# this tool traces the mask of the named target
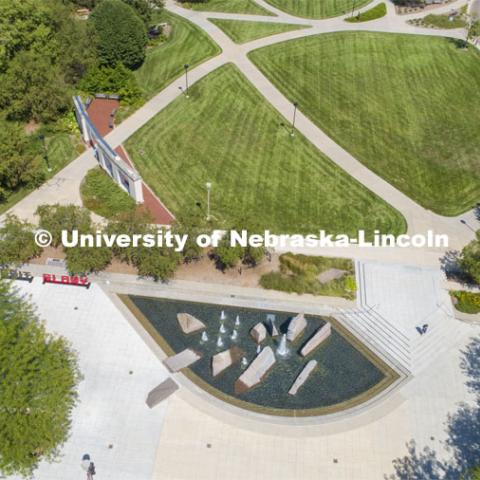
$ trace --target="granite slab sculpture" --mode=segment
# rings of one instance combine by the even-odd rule
[[[212,369],[212,374],[214,377],[216,376],[232,365],[237,362],[242,358],[243,352],[239,348],[234,346],[224,351],[218,353],[212,356],[212,361],[211,365]]]
[[[152,390],[149,393],[146,400],[147,405],[149,408],[153,408],[171,395],[178,390],[179,386],[173,379],[169,377]]]
[[[179,353],[168,358],[163,361],[164,365],[168,368],[169,371],[173,373],[178,371],[189,366],[195,362],[203,356],[201,354],[191,349],[187,348]]]
[[[300,354],[304,357],[311,353],[315,349],[324,341],[331,335],[331,326],[330,322],[328,322],[320,328],[305,344],[301,349]]]
[[[263,323],[259,322],[251,329],[250,333],[252,337],[255,341],[258,344],[262,343],[265,339],[267,335],[267,331],[265,326]]]
[[[305,366],[295,380],[290,389],[288,393],[291,395],[296,395],[299,389],[305,382],[316,367],[318,363],[316,360],[310,360]]]
[[[177,316],[177,320],[181,329],[185,334],[189,334],[206,328],[206,325],[201,321],[195,317],[187,313],[178,313]]]
[[[259,384],[265,377],[276,361],[274,353],[271,347],[267,346],[262,350],[238,379],[235,383],[235,393],[240,394]]]
[[[303,332],[307,326],[307,321],[305,318],[303,313],[300,313],[293,318],[292,318],[288,325],[287,336],[287,341],[294,342]]]

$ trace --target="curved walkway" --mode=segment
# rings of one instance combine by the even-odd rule
[[[263,7],[275,13],[276,17],[198,11],[182,8],[172,0],[167,0],[166,8],[194,23],[207,33],[222,49],[222,53],[188,72],[190,85],[226,63],[234,63],[281,115],[290,119],[292,108],[291,103],[258,69],[247,57],[249,51],[283,41],[323,33],[339,31],[373,31],[464,38],[464,29],[436,30],[411,26],[405,21],[425,15],[422,13],[402,16],[396,15],[393,4],[387,1],[387,16],[376,20],[358,24],[353,24],[343,21],[346,16],[319,20],[313,20],[294,17],[271,6],[263,0],[255,0]],[[473,210],[456,217],[443,217],[425,209],[366,167],[336,143],[300,111],[297,114],[296,128],[313,144],[339,166],[403,214],[408,224],[408,234],[423,233],[430,229],[438,233],[449,234],[451,248],[459,249],[475,237],[473,231],[480,226]],[[49,182],[14,206],[10,211],[24,218],[31,219],[38,205],[42,203],[71,202],[80,203],[78,187],[86,171],[95,164],[91,153],[87,151],[61,171]],[[278,23],[292,23],[304,25],[309,28],[269,36],[241,45],[236,44],[207,18],[220,18]],[[178,81],[174,81],[105,137],[114,149],[121,144],[160,111],[179,96]],[[458,0],[434,11],[440,13],[464,5],[465,0]],[[371,8],[383,0],[375,0],[359,11]],[[460,223],[461,218],[466,221],[467,225]]]

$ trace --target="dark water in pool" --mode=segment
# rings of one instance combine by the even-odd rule
[[[283,312],[250,309],[135,296],[128,296],[175,352],[179,352],[186,348],[192,348],[203,353],[203,357],[190,367],[191,371],[215,388],[228,395],[259,406],[283,409],[307,409],[330,406],[352,398],[373,387],[385,377],[384,373],[358,350],[343,336],[333,328],[331,336],[307,358],[301,357],[298,352],[303,345],[326,320],[318,316],[307,315],[308,327],[302,336],[293,344],[289,344],[291,352],[289,357],[285,359],[277,356],[277,362],[260,385],[240,395],[234,394],[234,383],[244,370],[238,362],[214,378],[211,373],[211,356],[236,344],[241,349],[250,362],[256,355],[256,344],[248,332],[257,322],[264,322],[268,329],[267,314],[275,314],[276,324],[281,332],[285,332],[292,314]],[[209,341],[201,344],[201,332],[185,335],[180,328],[176,316],[182,312],[190,313],[206,324]],[[288,395],[288,391],[302,368],[311,359],[316,359],[319,364],[295,396]],[[215,346],[220,325],[220,316],[223,309],[227,316],[224,323],[228,331],[223,335],[224,345],[221,349]],[[236,315],[240,316],[241,325],[238,329],[238,338],[235,342],[230,339]],[[269,334],[262,345],[271,345],[275,352],[280,336],[273,339]]]

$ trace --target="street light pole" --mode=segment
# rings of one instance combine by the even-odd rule
[[[186,92],[186,98],[189,98],[188,89],[189,91],[188,78],[188,72],[189,64],[184,64],[185,74]]]
[[[476,230],[469,225],[466,220],[462,219],[461,218],[460,223],[461,223],[471,230],[474,233],[476,233]]]
[[[289,134],[292,136],[294,136],[295,123],[296,117],[296,112],[298,105],[298,103],[296,102],[293,103],[294,109],[292,123],[291,133]]]
[[[46,163],[48,172],[51,172],[52,170],[50,166],[48,156],[45,140],[45,135],[40,133],[39,138],[42,143],[43,149],[43,156]]]
[[[207,192],[207,221],[211,220],[210,219],[210,191],[211,193],[212,184],[211,182],[207,182],[206,184]]]

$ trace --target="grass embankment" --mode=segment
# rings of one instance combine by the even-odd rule
[[[135,73],[138,84],[148,98],[159,92],[173,80],[184,73],[184,64],[189,64],[191,68],[206,60],[220,53],[220,48],[197,26],[178,16],[163,10],[161,15],[155,20],[159,23],[164,21],[171,26],[171,32],[168,38],[163,42],[148,49],[144,63]]]
[[[345,21],[352,23],[359,23],[373,20],[386,16],[387,10],[385,3],[381,3],[370,9],[351,17],[345,19]]]
[[[85,207],[97,214],[106,218],[112,218],[122,213],[133,211],[136,207],[136,203],[133,198],[129,195],[109,177],[110,176],[99,167],[95,167],[89,171],[83,180],[80,189],[82,201]]]
[[[337,296],[349,299],[355,299],[356,286],[353,260],[348,259],[329,257],[320,257],[301,255],[295,255],[291,253],[287,253],[280,256],[280,271],[276,272],[271,272],[262,276],[260,280],[260,284],[263,288],[301,294],[307,293],[315,295]],[[342,277],[329,279],[323,280],[320,274],[332,269],[345,271]]]
[[[261,38],[289,31],[297,30],[310,27],[301,25],[278,23],[259,22],[249,21],[243,21],[219,19],[208,19],[228,35],[235,43],[242,44]]]
[[[165,108],[127,141],[126,147],[138,170],[170,210],[177,216],[182,213],[195,211],[203,214],[206,210],[206,182],[212,182],[211,204],[213,215],[220,227],[226,227],[239,218],[251,217],[262,228],[268,228],[277,233],[316,233],[322,228],[330,232],[356,235],[358,229],[363,228],[372,233],[376,227],[383,232],[399,233],[405,230],[405,221],[399,213],[352,178],[322,154],[299,133],[292,137],[287,123],[233,65],[225,65],[191,86],[190,98],[180,97]]]
[[[209,0],[201,2],[184,2],[180,3],[181,6],[187,8],[200,11],[216,12],[245,14],[264,15],[273,15],[272,13],[258,5],[257,3],[252,0]]]
[[[461,312],[469,314],[475,314],[480,313],[480,293],[476,293],[464,291],[451,291],[450,294],[454,300],[455,308]]]
[[[299,102],[299,108],[333,139],[369,168],[426,208],[443,215],[456,215],[473,207],[480,199],[480,134],[480,97],[478,93],[478,80],[480,76],[480,53],[474,48],[464,49],[453,39],[435,37],[367,32],[344,32],[314,36],[285,42],[251,52],[250,58],[290,100]]]
[[[350,12],[352,7],[352,3],[351,0],[310,0],[306,1],[290,0],[265,0],[271,5],[279,9],[295,16],[307,18],[319,19],[343,15]],[[372,0],[359,0],[356,4],[356,8],[360,8],[368,4]]]

